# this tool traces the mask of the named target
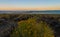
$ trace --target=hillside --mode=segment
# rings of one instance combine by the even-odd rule
[[[18,14],[18,15],[16,14],[11,15],[11,14],[0,14],[0,37],[44,37],[45,36],[45,37],[59,37],[60,36],[60,30],[59,29],[60,29],[60,15],[55,14],[54,15],[53,14],[52,15],[50,14],[48,15],[48,14]],[[31,30],[31,29],[33,29]],[[22,31],[23,31],[23,32]],[[21,32],[22,32],[22,33]],[[40,33],[41,32],[41,33]],[[26,35],[25,34],[26,34]]]

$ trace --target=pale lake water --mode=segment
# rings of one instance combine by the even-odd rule
[[[0,11],[0,14],[60,14],[60,10],[58,11]]]

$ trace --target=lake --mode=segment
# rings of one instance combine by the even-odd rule
[[[0,14],[60,14],[60,10],[51,10],[49,11],[0,11]]]

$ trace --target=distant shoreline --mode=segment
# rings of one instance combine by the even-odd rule
[[[60,10],[52,10],[40,11],[10,11],[6,10],[8,11],[0,11],[0,14],[60,14]]]

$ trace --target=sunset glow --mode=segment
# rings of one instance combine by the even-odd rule
[[[60,10],[60,7],[42,7],[30,8],[25,8],[27,7],[23,8],[18,7],[20,8],[16,7],[1,7],[0,10]]]
[[[0,10],[60,10],[60,4],[59,0],[0,0]]]

